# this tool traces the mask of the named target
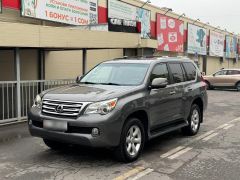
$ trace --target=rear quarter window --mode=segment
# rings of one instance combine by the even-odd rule
[[[192,81],[196,79],[196,75],[197,71],[195,66],[191,63],[183,63],[183,66],[186,72],[187,80],[188,81]]]

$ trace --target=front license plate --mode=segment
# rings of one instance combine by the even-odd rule
[[[48,120],[44,120],[43,124],[43,128],[49,130],[55,131],[59,131],[63,132],[67,131],[68,127],[67,122],[63,121],[56,121]]]

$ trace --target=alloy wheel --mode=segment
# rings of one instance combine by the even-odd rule
[[[198,129],[200,120],[200,116],[198,110],[196,109],[194,109],[192,113],[191,120],[191,127],[194,132],[196,132]]]
[[[141,147],[142,139],[142,135],[141,131],[139,127],[135,125],[131,126],[127,134],[126,141],[126,150],[129,155],[133,157],[137,156],[137,154],[138,154]]]

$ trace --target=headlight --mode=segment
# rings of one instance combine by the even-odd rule
[[[41,108],[42,104],[42,99],[40,95],[37,95],[34,101],[33,107],[36,107]]]
[[[94,103],[89,105],[85,111],[85,114],[98,114],[105,115],[112,111],[116,106],[117,102],[117,98],[115,99],[113,99],[105,101]]]

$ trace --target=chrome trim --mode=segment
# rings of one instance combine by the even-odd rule
[[[47,99],[43,99],[42,102],[42,112],[47,114],[50,115],[54,115],[70,117],[75,117],[77,118],[81,112],[90,102],[83,102],[65,101],[55,100]],[[56,108],[60,105],[61,105],[64,107],[63,112],[56,112]]]
[[[78,113],[71,113],[73,114],[61,113],[54,112],[43,110],[42,111],[48,114],[60,115],[67,116],[77,116],[80,114]]]

